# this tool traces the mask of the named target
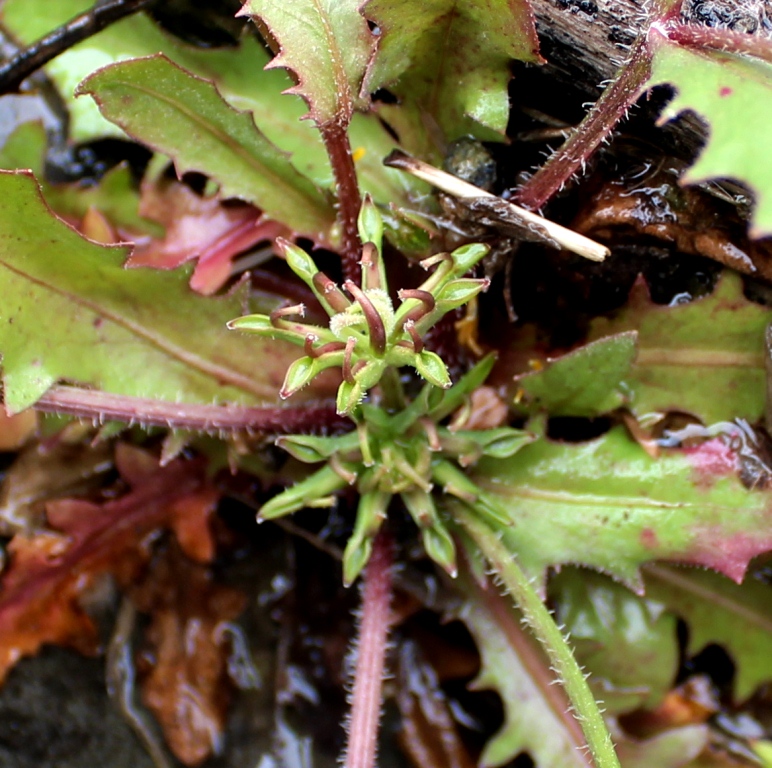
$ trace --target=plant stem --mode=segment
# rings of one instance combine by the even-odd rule
[[[15,91],[24,80],[51,60],[75,45],[99,32],[111,24],[152,4],[156,0],[107,0],[82,13],[35,42],[17,52],[12,58],[0,66],[0,93]]]
[[[38,411],[70,415],[101,421],[115,421],[206,432],[269,432],[273,434],[322,433],[348,430],[352,426],[349,418],[337,414],[333,405],[320,405],[280,408],[264,408],[229,405],[209,405],[167,402],[158,400],[120,395],[68,386],[54,386],[43,395],[33,407]]]
[[[383,404],[387,411],[396,412],[403,410],[406,406],[406,401],[404,391],[398,370],[392,367],[388,367],[381,378],[380,385],[383,397]]]
[[[382,528],[375,538],[371,555],[363,576],[361,618],[356,648],[356,663],[347,748],[344,761],[345,768],[374,768],[377,750],[377,741],[382,699],[382,691],[388,635],[392,620],[391,613],[393,546],[390,534]]]
[[[758,35],[737,32],[727,29],[707,27],[677,23],[669,23],[663,29],[670,41],[686,47],[701,49],[710,49],[738,55],[751,56],[772,64],[772,43],[768,38]]]
[[[573,712],[582,729],[591,755],[597,768],[621,768],[609,733],[594,697],[580,668],[565,638],[528,578],[492,529],[467,508],[459,504],[453,506],[453,518],[460,523],[491,564],[512,597],[534,635],[544,648],[556,673],[570,701]]]
[[[341,255],[344,281],[351,280],[359,286],[361,277],[359,263],[361,245],[358,234],[357,219],[361,205],[361,198],[347,130],[348,124],[331,121],[318,126],[328,154],[336,182],[338,197],[338,218],[341,228]]]
[[[535,210],[541,208],[584,165],[590,156],[607,137],[639,96],[650,75],[651,57],[646,33],[642,33],[634,44],[630,57],[575,130],[540,169],[521,187],[516,196],[519,203],[528,208]]]

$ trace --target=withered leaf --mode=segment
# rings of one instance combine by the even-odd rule
[[[231,690],[227,672],[229,633],[222,630],[245,608],[246,596],[234,588],[214,583],[211,569],[186,559],[176,547],[169,547],[156,561],[144,584],[131,595],[139,609],[151,616],[146,638],[155,662],[141,683],[143,701],[161,724],[168,744],[175,756],[185,765],[194,766],[220,751]]]
[[[47,504],[48,521],[52,529],[35,535],[17,534],[8,545],[10,564],[0,580],[0,683],[18,659],[36,653],[44,643],[55,643],[93,654],[97,649],[96,628],[80,602],[101,577],[110,574],[122,585],[133,578],[149,557],[149,545],[153,532],[163,528],[179,531],[188,551],[199,557],[212,551],[213,545],[209,539],[207,520],[216,499],[216,493],[202,483],[202,463],[175,461],[162,468],[155,467],[143,473],[136,458],[137,450],[124,448],[118,452],[117,465],[133,489],[121,498],[99,505],[80,500],[60,500]]]

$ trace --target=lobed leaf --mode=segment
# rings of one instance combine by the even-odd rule
[[[638,355],[630,373],[625,379],[632,409],[639,417],[652,412],[680,411],[693,414],[706,423],[741,418],[754,422],[763,414],[765,393],[764,330],[772,319],[772,311],[744,298],[740,275],[726,271],[711,295],[683,305],[668,307],[652,303],[643,281],[636,282],[626,306],[608,318],[598,318],[591,323],[589,338],[594,339],[629,330],[638,331]]]
[[[0,212],[0,289],[7,299],[0,314],[0,351],[3,363],[4,402],[8,412],[17,412],[33,404],[54,383],[64,379],[114,393],[159,399],[207,403],[231,400],[247,403],[274,402],[287,360],[273,346],[269,361],[265,343],[229,332],[224,323],[241,311],[240,299],[209,300],[191,295],[186,285],[186,274],[122,269],[126,248],[101,246],[81,237],[48,211],[34,178],[27,172],[0,174],[0,195],[6,201]]]
[[[490,585],[484,588],[475,582],[468,573],[462,572],[454,584],[462,594],[464,600],[453,615],[464,622],[475,640],[481,657],[481,669],[470,687],[494,690],[500,695],[504,708],[504,721],[501,727],[487,742],[480,759],[480,765],[489,768],[506,764],[526,750],[540,768],[586,768],[590,763],[580,748],[584,746],[584,739],[576,721],[568,709],[565,695],[558,686],[553,685],[554,675],[544,654],[521,624],[522,617],[509,599],[501,596]]]
[[[733,178],[748,185],[754,193],[755,206],[752,217],[752,234],[757,237],[772,234],[772,158],[763,144],[772,115],[772,65],[763,61],[711,50],[697,50],[681,46],[654,32],[650,37],[653,49],[652,72],[646,87],[667,83],[676,89],[677,95],[662,112],[661,122],[669,120],[686,110],[695,112],[709,124],[709,132],[707,142],[698,159],[681,180],[686,183],[695,183],[718,178]],[[748,141],[737,137],[754,137]]]
[[[121,584],[130,581],[147,562],[149,555],[145,539],[158,528],[172,528],[185,551],[201,560],[212,559],[214,543],[208,530],[208,520],[216,501],[216,494],[201,485],[201,463],[175,461],[163,468],[127,477],[133,489],[125,496],[98,506],[84,501],[64,500],[48,503],[48,518],[56,532],[44,532],[31,536],[17,534],[9,545],[10,565],[0,581],[0,681],[21,657],[33,654],[45,643],[57,643],[93,653],[98,648],[98,631],[78,601],[102,574],[111,572]]]
[[[769,599],[769,585],[749,577],[741,584],[733,583],[722,575],[703,570],[679,568],[661,564],[647,566],[644,570],[646,595],[669,608],[672,613],[684,619],[689,627],[687,653],[696,654],[709,644],[715,643],[724,647],[733,659],[736,671],[734,689],[737,700],[744,701],[763,683],[772,680],[772,610]]]
[[[647,590],[647,598],[635,595],[622,585],[601,574],[575,568],[564,568],[550,580],[549,594],[556,606],[556,618],[569,634],[579,664],[590,674],[588,681],[598,700],[603,701],[605,713],[611,716],[632,711],[639,708],[653,709],[661,703],[675,683],[679,665],[679,649],[675,616],[667,611],[666,606]]]

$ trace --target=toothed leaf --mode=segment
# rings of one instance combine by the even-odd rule
[[[325,197],[291,165],[287,156],[270,143],[256,127],[251,115],[235,110],[225,101],[212,84],[189,73],[161,55],[121,62],[96,71],[78,86],[78,95],[92,95],[104,116],[118,125],[132,137],[157,150],[173,157],[179,175],[191,170],[203,173],[218,181],[222,197],[236,197],[255,204],[271,217],[318,241],[329,242],[329,234],[334,221],[334,212]]]
[[[295,75],[298,83],[287,92],[299,94],[308,104],[312,118],[321,125],[336,121],[342,125],[349,121],[354,109],[364,109],[369,101],[366,94],[361,94],[364,72],[373,51],[375,39],[359,10],[359,0],[292,0],[291,4],[271,0],[247,0],[240,13],[260,19],[278,43],[280,50],[268,67],[285,67]]]

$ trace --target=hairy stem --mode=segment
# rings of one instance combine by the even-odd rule
[[[25,79],[54,58],[80,42],[96,34],[111,24],[152,4],[156,0],[108,0],[96,4],[93,8],[75,17],[37,41],[19,51],[10,59],[0,66],[0,94],[16,90]]]
[[[374,768],[376,758],[378,729],[382,702],[382,690],[388,635],[391,623],[393,545],[390,534],[382,528],[374,540],[372,553],[363,576],[362,601],[354,682],[347,748],[344,760],[344,768]]]
[[[517,201],[529,209],[540,209],[578,170],[583,168],[590,156],[607,137],[637,99],[650,75],[651,56],[646,34],[641,34],[633,47],[630,57],[579,125],[541,168],[517,192]]]
[[[581,727],[596,768],[621,768],[610,735],[601,715],[599,708],[583,674],[565,638],[528,578],[492,529],[467,508],[460,505],[454,505],[454,519],[460,523],[488,560],[512,597],[534,635],[544,648],[555,672],[570,700],[573,713]]]
[[[763,36],[737,32],[727,29],[706,27],[677,23],[668,23],[664,29],[669,40],[683,46],[700,49],[711,49],[738,55],[751,56],[772,64],[772,41]]]
[[[168,402],[152,399],[120,395],[68,386],[54,386],[40,398],[34,407],[38,411],[62,414],[102,421],[117,421],[152,426],[185,429],[204,432],[269,432],[273,434],[320,433],[343,431],[351,428],[350,419],[337,414],[333,405],[321,405],[280,408],[265,408],[230,405],[208,405]]]
[[[331,121],[320,125],[319,129],[328,154],[336,181],[338,200],[338,218],[341,228],[341,254],[344,280],[350,280],[359,285],[360,280],[359,257],[361,244],[358,237],[357,219],[361,205],[361,201],[356,172],[347,131],[347,125]]]

